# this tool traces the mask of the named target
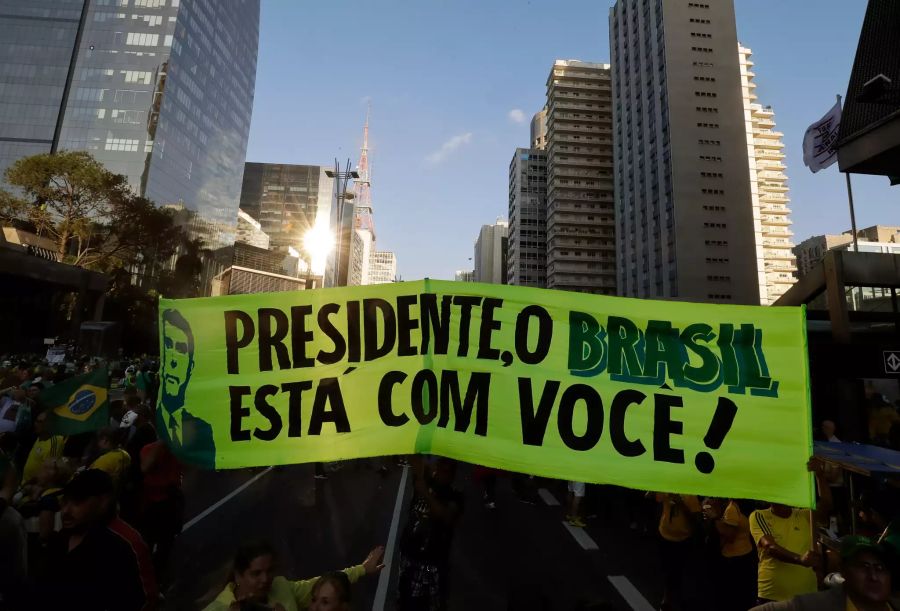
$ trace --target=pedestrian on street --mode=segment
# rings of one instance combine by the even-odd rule
[[[415,482],[415,492],[411,504],[409,517],[400,540],[400,563],[398,573],[398,611],[445,611],[449,589],[449,556],[455,528],[463,509],[463,497],[461,492],[452,486],[457,463],[447,458],[438,458],[431,470],[427,470],[422,456],[414,456],[413,463]]]
[[[253,604],[260,605],[264,608],[286,611],[297,611],[309,609],[313,599],[313,590],[319,578],[291,581],[282,576],[276,576],[277,569],[276,556],[273,547],[267,542],[260,541],[243,545],[237,551],[230,580],[214,601],[206,607],[206,611],[237,611],[243,608],[252,608]],[[354,583],[363,576],[376,574],[384,567],[383,563],[384,547],[377,547],[371,551],[363,563],[343,570],[350,583]]]
[[[702,506],[704,518],[714,525],[718,541],[718,553],[712,562],[715,579],[716,603],[715,607],[716,611],[745,611],[756,604],[757,569],[748,519],[734,499],[708,498]]]
[[[697,541],[700,530],[701,507],[698,497],[691,495],[656,493],[655,498],[662,508],[658,529],[659,537],[659,556],[665,581],[663,598],[660,608],[664,611],[675,610],[688,611],[693,609],[689,600],[699,589],[696,576],[699,555]]]
[[[586,525],[581,515],[581,510],[582,502],[585,496],[586,487],[584,482],[569,481],[568,486],[567,513],[565,517],[566,521],[571,525],[578,528],[584,528]]]

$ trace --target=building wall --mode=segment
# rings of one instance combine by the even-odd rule
[[[329,217],[332,201],[333,179],[326,176],[322,166],[260,163],[249,163],[245,164],[240,201],[241,209],[260,222],[263,231],[269,235],[271,248],[286,251],[290,246],[302,252],[303,237],[314,225],[319,216]]]
[[[751,49],[739,46],[739,53],[743,95],[749,169],[755,238],[757,275],[761,305],[771,305],[796,282],[796,262],[792,250],[793,246],[787,180],[785,172],[783,134],[775,129],[774,113],[770,107],[759,104],[756,100],[753,66]]]
[[[619,293],[626,296],[671,298],[695,301],[753,304],[760,302],[756,247],[743,100],[733,1],[640,0],[636,3],[619,0],[610,12],[610,39],[613,76]]]
[[[269,249],[269,237],[262,229],[260,223],[244,211],[239,208],[236,238],[236,242],[242,242],[257,247],[265,249]]]
[[[460,282],[475,282],[475,275],[474,271],[462,270],[456,270],[454,280]]]
[[[369,284],[382,284],[394,282],[397,277],[397,261],[394,253],[387,251],[372,251],[369,266]]]
[[[494,225],[483,225],[475,242],[474,257],[474,281],[479,282],[501,284],[507,284],[507,266],[508,225],[506,221],[498,220]]]
[[[370,262],[372,253],[374,250],[374,237],[372,233],[366,229],[355,229],[352,235],[351,254],[349,264],[348,286],[370,285]]]
[[[547,287],[600,294],[616,294],[616,256],[613,187],[612,115],[611,110],[610,65],[557,59],[547,80],[548,181],[547,186]]]
[[[0,115],[0,187],[4,186],[2,176],[7,167],[21,157],[50,152],[53,145],[54,134],[65,89],[65,83],[74,47],[84,0],[0,0]]]
[[[508,283],[514,285],[546,287],[546,208],[547,186],[547,159],[544,150],[517,148],[509,167],[509,216],[507,268]]]
[[[544,108],[533,116],[530,126],[531,149],[545,150],[547,143],[547,109]]]
[[[802,241],[792,250],[796,257],[798,278],[807,274],[823,260],[825,254],[828,250],[839,249],[854,250],[852,232],[846,232],[839,235],[823,235],[813,236]],[[860,252],[878,252],[896,254],[900,254],[900,227],[878,225],[857,230]]]

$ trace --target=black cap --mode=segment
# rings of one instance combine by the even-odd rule
[[[81,501],[91,497],[111,494],[115,491],[112,479],[108,473],[98,469],[88,469],[78,473],[63,487],[63,496],[77,501]]]

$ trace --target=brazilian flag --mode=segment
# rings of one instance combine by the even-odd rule
[[[54,434],[69,435],[93,431],[109,425],[108,374],[104,366],[97,371],[71,378],[44,390],[39,396],[39,404],[49,411],[51,429]]]

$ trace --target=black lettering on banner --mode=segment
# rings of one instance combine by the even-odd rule
[[[291,306],[291,336],[293,360],[293,368],[299,368],[310,367],[314,366],[315,360],[306,355],[306,344],[314,339],[312,331],[307,329],[307,319],[312,313],[312,305]]]
[[[535,411],[532,387],[532,382],[530,378],[518,378],[518,384],[522,430],[523,444],[527,445],[538,446],[542,445],[550,415],[560,387],[560,381],[548,380],[542,390],[537,409]]]
[[[237,310],[224,311],[227,371],[230,374],[239,374],[239,369],[238,350],[247,346],[252,342],[255,332],[253,318],[245,312]],[[237,322],[241,322],[241,329],[242,333],[238,337]]]
[[[392,407],[392,391],[394,386],[403,382],[407,377],[406,373],[399,371],[391,371],[384,375],[379,385],[378,396],[378,409],[380,418],[385,425],[395,427],[404,425],[409,421],[409,417],[405,414],[394,414]]]
[[[347,349],[349,362],[360,362],[361,356],[360,327],[360,301],[351,301],[347,303],[347,339],[348,345]]]
[[[281,390],[288,393],[288,437],[301,437],[302,433],[302,392],[312,389],[312,382],[308,380],[302,380],[304,381],[285,383],[281,385]]]
[[[526,365],[536,365],[543,361],[549,352],[551,346],[553,326],[552,318],[545,308],[536,305],[528,305],[517,316],[515,331],[515,349],[518,359]],[[538,322],[538,334],[537,341],[534,351],[529,350],[528,345],[530,322],[532,318],[536,318]]]
[[[249,430],[243,430],[241,423],[242,419],[250,415],[250,409],[242,405],[242,398],[251,394],[251,388],[248,386],[229,386],[230,404],[230,436],[232,441],[247,441],[251,439],[251,434]]]
[[[258,347],[259,371],[273,371],[272,350],[274,349],[277,357],[279,369],[291,369],[288,347],[283,343],[287,336],[289,325],[287,316],[282,310],[273,308],[259,308],[257,317],[259,322]],[[275,324],[273,329],[273,320]]]
[[[479,343],[477,357],[478,359],[496,360],[500,358],[500,350],[491,347],[491,336],[494,331],[500,330],[501,326],[501,322],[494,319],[495,310],[502,307],[503,303],[503,299],[489,298],[484,298],[482,305],[481,321],[479,335]]]
[[[330,320],[329,316],[339,313],[340,309],[340,305],[336,303],[326,303],[318,311],[317,318],[319,327],[322,331],[334,344],[334,350],[329,352],[320,349],[316,359],[321,363],[326,365],[338,363],[343,357],[346,350],[346,342],[344,338],[335,326]]]
[[[277,394],[279,388],[274,385],[265,385],[256,390],[254,402],[257,411],[269,421],[270,425],[269,430],[263,430],[257,427],[253,434],[257,438],[264,441],[271,441],[276,439],[281,430],[283,425],[281,417],[277,410],[265,400],[268,397]]]
[[[583,384],[574,384],[566,389],[561,398],[558,413],[558,426],[560,438],[571,450],[582,451],[590,450],[599,442],[603,427],[603,407],[600,395],[593,387]],[[585,433],[580,436],[576,435],[573,428],[574,412],[576,404],[583,400],[586,409],[587,423]]]
[[[413,295],[397,297],[397,356],[413,356],[417,354],[417,349],[411,345],[411,331],[419,328],[419,319],[411,318],[410,313],[410,307],[416,304],[417,300],[417,296]]]
[[[629,440],[625,432],[625,419],[628,407],[632,405],[640,405],[646,397],[644,393],[631,389],[627,389],[615,394],[610,411],[610,419],[609,426],[610,438],[614,448],[619,454],[625,457],[634,457],[642,455],[647,451],[641,440]]]
[[[627,318],[611,316],[608,319],[608,343],[609,353],[608,370],[611,375],[642,376],[643,372],[640,359],[637,353],[637,346],[641,339],[641,333],[633,321]]]
[[[454,430],[458,432],[467,432],[471,421],[471,417],[474,409],[476,415],[475,434],[481,436],[487,436],[488,416],[488,404],[491,374],[486,372],[471,372],[464,399],[461,399],[458,371],[446,370],[441,372],[440,387],[440,417],[437,426],[445,428],[449,424],[450,410],[452,405],[454,424]]]
[[[322,378],[317,387],[308,430],[309,435],[320,435],[323,422],[333,422],[337,433],[350,433],[350,426],[337,377]],[[325,409],[330,404],[331,410]]]
[[[684,463],[684,452],[680,449],[671,447],[671,435],[682,435],[683,429],[683,422],[672,419],[671,407],[683,408],[683,399],[679,396],[667,395],[656,393],[654,397],[655,408],[654,415],[653,447],[654,451],[653,460],[660,462],[666,462],[680,464]]]
[[[396,337],[396,319],[392,305],[387,301],[379,298],[363,299],[363,313],[364,357],[365,361],[371,361],[385,356],[393,351]],[[380,312],[384,328],[384,337],[382,345],[378,346],[378,316],[375,312]]]
[[[431,423],[438,414],[438,383],[435,372],[425,369],[418,372],[413,379],[411,390],[411,405],[413,414],[421,425],[426,425]],[[424,393],[427,389],[427,407]]]
[[[437,296],[432,293],[425,293],[420,296],[420,305],[422,324],[421,330],[422,338],[421,354],[429,354],[430,340],[434,336],[434,355],[446,355],[448,351],[450,332],[451,304],[453,299],[449,296],[443,296],[441,300],[440,314],[437,307]]]
[[[458,349],[457,356],[462,357],[468,356],[470,328],[471,328],[471,318],[472,308],[479,305],[482,301],[482,297],[472,296],[456,296],[453,300],[454,305],[460,306],[459,332]]]

